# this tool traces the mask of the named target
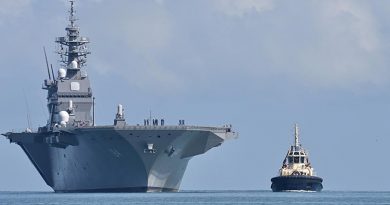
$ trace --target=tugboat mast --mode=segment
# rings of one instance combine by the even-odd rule
[[[298,124],[295,124],[295,147],[299,147],[300,146],[299,141],[299,129]]]

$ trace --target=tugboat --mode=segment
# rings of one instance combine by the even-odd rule
[[[271,188],[273,192],[297,191],[320,192],[323,188],[322,184],[323,180],[322,178],[315,176],[314,171],[309,161],[308,154],[305,150],[301,145],[299,141],[299,129],[297,123],[295,126],[295,143],[288,151],[283,163],[282,167],[279,171],[279,176],[272,178],[271,181],[272,183]]]

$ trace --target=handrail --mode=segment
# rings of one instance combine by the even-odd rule
[[[201,126],[197,126],[177,125],[163,125],[165,126],[158,125],[152,126],[154,125],[128,125],[121,127],[122,126],[117,127],[110,125],[112,126],[95,126],[93,127],[91,126],[81,127],[85,129],[95,128],[93,129],[106,128],[113,128],[122,129],[141,130],[204,130],[217,131],[221,131],[225,132],[230,129],[232,128],[228,127],[217,127]]]

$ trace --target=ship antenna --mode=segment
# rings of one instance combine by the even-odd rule
[[[51,63],[50,68],[51,66],[51,72],[53,77],[53,81],[57,81],[54,79],[56,79],[54,74],[53,65]]]
[[[27,118],[28,128],[27,128],[30,132],[32,129],[31,117],[30,114],[29,105],[26,95],[25,91],[23,88],[23,92],[25,103],[27,114]]]
[[[298,124],[295,124],[295,147],[301,146],[299,144],[299,129]]]
[[[49,79],[51,82],[51,76],[49,66],[48,60],[45,47],[43,47],[44,54],[47,68]],[[53,77],[54,79],[54,76]]]
[[[153,111],[149,110],[149,122],[152,123],[151,120],[152,122],[152,112]]]
[[[85,44],[89,44],[89,39],[86,37],[80,37],[80,28],[76,24],[77,19],[76,16],[75,4],[76,0],[69,0],[70,4],[69,17],[69,24],[66,28],[67,34],[65,37],[60,37],[56,38],[56,43],[60,44],[59,50],[56,53],[60,55],[62,64],[72,70],[78,70],[83,67],[86,63],[87,56],[90,52]],[[66,47],[66,49],[63,48]]]
[[[69,2],[71,3],[71,7],[69,13],[70,11],[70,15],[69,20],[71,22],[71,26],[74,27],[74,22],[76,21],[75,14],[74,4],[75,0],[70,0]]]
[[[93,102],[92,106],[93,110],[92,117],[93,117],[92,122],[93,120],[92,126],[95,126],[95,97],[93,97]]]

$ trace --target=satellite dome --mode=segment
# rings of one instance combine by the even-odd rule
[[[59,111],[59,118],[60,118],[59,120],[62,126],[65,122],[65,124],[69,122],[69,113],[65,111],[61,111],[60,113]]]
[[[63,120],[60,124],[62,127],[66,127],[67,123],[66,124]]]
[[[73,60],[71,63],[71,68],[74,69],[78,69],[78,64],[76,60]]]
[[[62,68],[61,67],[58,71],[58,75],[60,79],[61,79],[65,78],[67,73],[66,69]]]

